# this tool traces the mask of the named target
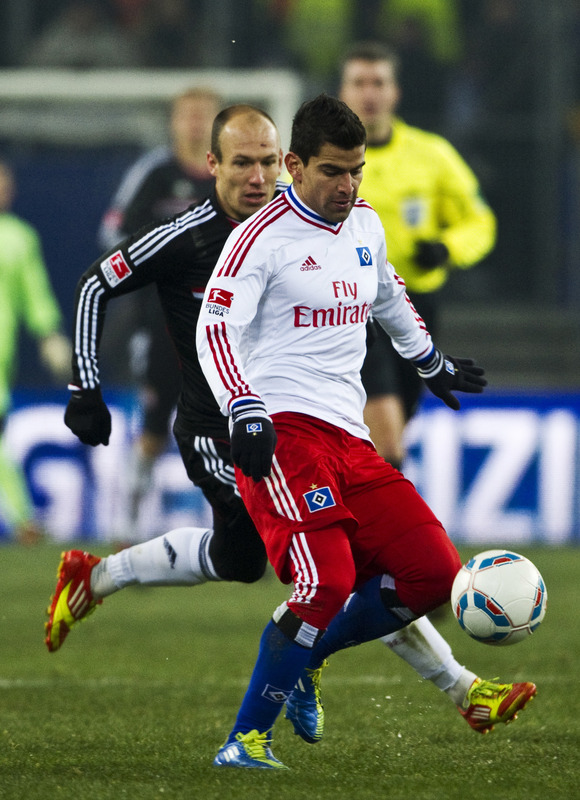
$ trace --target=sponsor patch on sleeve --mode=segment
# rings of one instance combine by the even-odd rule
[[[232,292],[215,287],[211,289],[208,298],[208,302],[214,304],[220,305],[230,309],[232,301],[233,296],[233,292]]]
[[[133,273],[125,259],[121,250],[118,250],[100,263],[102,273],[108,284],[112,287],[116,286],[127,277]]]
[[[231,306],[234,295],[234,293],[217,287],[212,287],[209,291],[206,304],[206,308],[210,314],[221,316],[227,315]]]
[[[330,487],[323,487],[314,489],[304,494],[303,496],[307,504],[309,511],[313,512],[334,506],[336,505]]]

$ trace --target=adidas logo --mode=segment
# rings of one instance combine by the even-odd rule
[[[316,263],[312,256],[307,256],[309,257],[305,260],[300,268],[301,271],[305,271],[318,270],[322,269],[322,267]]]

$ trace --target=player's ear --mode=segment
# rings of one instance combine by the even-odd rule
[[[219,162],[216,156],[212,152],[208,151],[207,154],[207,163],[208,169],[210,173],[213,177],[216,177],[218,168]]]
[[[286,155],[284,160],[285,162],[286,168],[293,181],[301,182],[303,170],[303,163],[299,156],[290,151]]]

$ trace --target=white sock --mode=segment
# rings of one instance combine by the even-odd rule
[[[216,573],[208,553],[209,545],[213,533],[212,529],[205,529],[184,527],[173,530],[163,535],[142,543],[137,544],[105,558],[91,571],[91,591],[96,598],[104,597],[131,584],[137,584],[153,586],[181,586],[202,584],[209,580],[221,580]]]
[[[467,691],[477,676],[466,669],[455,660],[450,646],[434,627],[425,615],[404,628],[382,638],[383,643],[415,669],[423,678],[431,681],[442,691],[446,693],[455,704],[460,705],[464,702]]]

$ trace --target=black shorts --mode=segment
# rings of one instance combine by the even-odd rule
[[[220,518],[225,519],[238,514],[241,508],[245,509],[237,487],[229,442],[182,432],[177,422],[174,426],[174,433],[181,456],[189,478],[194,485],[200,488],[213,510]]]
[[[237,488],[229,441],[214,439],[182,432],[177,420],[173,430],[187,474],[192,483],[201,489],[213,512],[213,534],[210,546],[210,554],[215,570],[222,580],[237,581],[249,583],[259,579],[263,575],[267,561],[265,547],[243,502]]]

